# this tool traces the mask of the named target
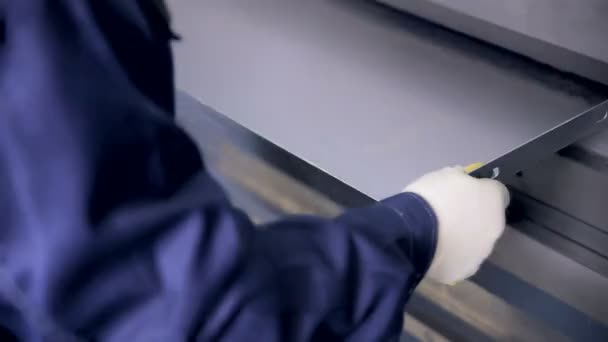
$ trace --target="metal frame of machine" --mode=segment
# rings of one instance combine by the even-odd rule
[[[426,0],[377,0],[377,1],[424,18],[449,28],[550,65],[559,69],[577,74],[592,80],[608,84],[608,60],[593,57],[586,51],[578,51],[545,39],[551,31],[560,31],[555,28],[566,27],[570,24],[577,23],[576,28],[581,30],[580,35],[608,30],[603,18],[608,10],[608,4],[602,0],[586,0],[570,2],[570,6],[577,6],[579,10],[573,10],[563,6],[567,1],[541,0],[499,1],[490,1],[484,4],[486,15],[492,14],[492,19],[480,16],[484,9],[474,15],[470,11],[471,1],[456,1]],[[501,7],[505,10],[513,9],[522,16],[530,9],[537,13],[544,6],[551,6],[552,10],[562,13],[556,20],[546,11],[544,17],[534,16],[526,20],[534,22],[544,18],[544,24],[551,24],[549,28],[539,31],[539,25],[525,25],[523,20],[518,25],[514,24],[509,27],[495,21]],[[604,44],[605,37],[588,38],[586,43],[581,45],[588,50],[596,50]],[[583,16],[593,13],[596,20],[592,21]],[[488,11],[488,6],[496,5],[495,11]],[[554,33],[554,38],[562,35]],[[563,19],[570,18],[569,22]]]
[[[485,178],[502,179],[516,174],[516,173],[525,169],[530,165],[547,158],[560,150],[584,138],[600,131],[608,126],[608,101],[605,101],[545,132],[511,151],[484,165],[471,173],[474,177]]]

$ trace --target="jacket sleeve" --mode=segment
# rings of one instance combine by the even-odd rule
[[[218,184],[209,176],[193,142],[172,120],[173,101],[171,62],[168,47],[169,31],[161,15],[151,3],[130,1],[28,0],[1,3],[6,28],[0,64],[0,340],[85,340],[122,341],[134,340],[267,341],[351,340],[370,341],[397,340],[402,328],[402,312],[406,301],[426,270],[434,254],[437,220],[427,204],[414,194],[400,194],[370,207],[350,210],[335,219],[295,216],[258,228],[229,202]]]

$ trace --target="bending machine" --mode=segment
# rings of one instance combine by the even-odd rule
[[[335,216],[341,208],[368,204],[397,192],[422,173],[447,165],[490,162],[511,153],[500,179],[509,184],[514,198],[507,231],[489,260],[472,280],[450,288],[423,282],[406,310],[405,340],[608,340],[608,133],[601,122],[608,110],[608,44],[604,43],[608,28],[608,3],[601,0],[570,1],[388,0],[384,1],[294,0],[169,0],[173,28],[183,39],[175,45],[179,121],[200,144],[209,163],[239,204],[257,220],[269,220],[293,211]],[[595,109],[595,118],[572,126],[573,118]],[[548,140],[536,139],[560,124],[563,130]],[[533,149],[517,149],[531,142],[538,142]]]

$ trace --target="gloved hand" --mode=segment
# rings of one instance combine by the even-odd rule
[[[436,251],[430,267],[427,273],[427,277],[436,281],[447,284],[453,284],[471,276],[477,271],[481,264],[490,254],[495,243],[504,230],[506,222],[505,215],[505,210],[510,200],[508,191],[504,185],[497,181],[488,179],[476,179],[466,174],[462,166],[444,169],[425,175],[407,187],[404,191],[418,194],[428,202],[436,214],[438,221],[438,237]]]

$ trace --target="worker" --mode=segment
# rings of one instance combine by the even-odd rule
[[[0,341],[382,341],[397,340],[401,333],[404,306],[423,277],[451,285],[472,275],[489,254],[504,228],[508,194],[504,186],[495,181],[472,179],[459,167],[432,172],[409,185],[404,192],[369,207],[348,210],[335,219],[293,215],[259,227],[230,203],[221,187],[210,176],[192,139],[174,121],[174,95],[170,42],[173,37],[165,13],[156,1],[94,0],[14,0],[0,2],[2,33],[0,68]]]

